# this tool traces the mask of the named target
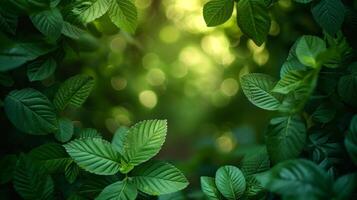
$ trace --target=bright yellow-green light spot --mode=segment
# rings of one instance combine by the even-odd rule
[[[230,65],[234,60],[235,59],[234,55],[230,52],[230,44],[226,36],[221,32],[216,31],[211,34],[204,37],[201,42],[201,46],[205,53],[210,54],[208,55],[213,56],[214,59],[217,63],[222,64],[226,66]]]
[[[175,3],[177,7],[185,11],[194,11],[198,9],[201,9],[201,0],[195,0],[185,1],[179,0],[175,0]]]
[[[261,66],[267,63],[269,59],[269,53],[266,49],[263,51],[258,53],[254,53],[253,55],[253,59],[257,64]]]
[[[200,49],[195,46],[190,45],[181,50],[180,54],[179,55],[179,59],[183,64],[188,66],[190,70],[199,74],[209,74],[211,71],[213,67],[211,62],[207,55],[203,53]]]
[[[250,66],[246,65],[240,70],[239,74],[239,78],[243,77],[242,76],[250,73],[249,67]]]
[[[106,127],[110,132],[114,133],[118,127],[122,126],[123,125],[128,126],[131,124],[130,113],[126,108],[118,106],[111,109],[111,117],[106,119],[105,122]]]
[[[265,44],[264,42],[261,46],[257,46],[253,41],[254,40],[249,39],[247,43],[247,46],[250,51],[254,53],[258,53],[262,52],[265,48]]]
[[[228,153],[233,150],[234,146],[234,142],[231,136],[231,134],[227,133],[224,134],[216,139],[216,144],[218,148],[221,152]]]
[[[278,5],[282,8],[285,8],[286,9],[291,7],[292,5],[292,4],[291,0],[282,0],[278,1]]]
[[[140,92],[139,96],[139,100],[142,105],[148,108],[154,108],[156,106],[157,102],[157,97],[156,93],[150,90],[147,90]]]
[[[234,79],[232,78],[228,78],[224,80],[221,85],[220,89],[224,95],[225,94],[227,96],[234,96],[237,92],[239,88],[238,86],[238,82]]]
[[[202,16],[202,6],[203,4],[202,0],[192,0],[188,1],[176,0],[163,0],[163,4],[166,8],[166,15],[168,19],[174,22],[175,26],[182,30],[193,33],[197,33],[208,32],[216,28],[208,28],[206,25]]]
[[[112,115],[117,122],[121,125],[125,125],[127,126],[131,124],[130,115],[130,113],[126,108],[122,107],[116,107],[112,109]]]
[[[152,68],[154,69],[150,69],[146,77],[148,82],[150,82],[148,83],[154,86],[162,85],[164,83],[166,76],[165,78],[165,73],[161,70],[157,68]]]
[[[161,40],[166,43],[174,43],[179,39],[180,33],[178,29],[177,29],[173,26],[165,26],[160,30],[160,34],[159,35]]]
[[[152,0],[135,0],[135,4],[137,8],[141,9],[145,9],[149,7],[152,3]]]
[[[127,80],[124,78],[116,76],[117,77],[112,77],[111,80],[111,84],[113,88],[114,89],[118,91],[125,89],[127,85]]]
[[[275,21],[273,20],[271,24],[271,26],[269,32],[270,35],[277,36],[280,32],[280,28],[279,24]]]
[[[186,46],[180,53],[179,58],[181,62],[187,65],[195,65],[199,64],[200,60],[201,60],[202,54],[196,47],[192,46]]]

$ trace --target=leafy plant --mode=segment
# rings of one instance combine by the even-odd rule
[[[226,173],[225,184],[221,184],[221,178],[217,180],[217,173],[227,167],[223,167],[218,170],[215,178],[201,177],[201,184],[202,190],[209,199],[264,199],[279,196],[283,199],[354,199],[356,195],[357,182],[356,175],[356,106],[355,102],[356,86],[356,58],[355,49],[351,48],[341,29],[344,22],[346,10],[350,10],[339,0],[330,1],[294,0],[299,3],[312,3],[312,16],[324,31],[324,38],[306,35],[299,38],[292,47],[280,71],[280,79],[276,79],[270,75],[257,73],[251,73],[241,76],[241,82],[242,90],[249,101],[257,107],[270,111],[277,111],[278,116],[271,119],[266,131],[265,157],[257,156],[253,160],[251,155],[245,156],[241,162],[240,171],[238,167],[229,166],[236,173]],[[265,41],[269,28],[267,5],[274,5],[273,1],[248,1],[238,0],[237,5],[237,22],[243,33],[253,40],[258,46]],[[213,17],[212,12],[205,12],[211,6],[210,2],[205,5],[204,15],[207,24],[209,16]],[[216,15],[227,15],[227,10],[221,9],[216,9]],[[245,190],[244,194],[234,192],[240,189]],[[349,22],[345,21],[347,27]],[[263,4],[268,2],[272,4]]]
[[[236,3],[237,19],[237,23],[242,32],[254,41],[259,46],[263,44],[267,37],[270,28],[271,20],[268,13],[270,4],[270,1],[252,0],[240,0]],[[222,24],[228,20],[231,16],[233,12],[234,4],[234,0],[213,0],[204,5],[203,11],[203,15],[207,26],[216,26]]]
[[[108,17],[112,23],[125,32],[134,33],[137,26],[137,9],[131,0],[47,0],[43,1],[31,0],[2,0],[0,8],[0,66],[2,91],[7,92],[2,105],[8,119],[20,134],[20,138],[27,134],[38,140],[32,148],[19,148],[19,152],[5,155],[0,160],[1,167],[0,174],[1,184],[11,184],[19,196],[8,198],[39,199],[130,199],[143,198],[144,193],[157,196],[182,190],[188,185],[188,181],[178,168],[164,161],[148,161],[159,152],[165,140],[167,129],[167,120],[149,120],[140,122],[130,128],[121,127],[109,143],[96,129],[84,128],[67,115],[68,111],[81,107],[89,96],[95,85],[94,77],[84,74],[75,75],[60,83],[54,83],[56,69],[61,68],[63,59],[68,52],[90,51],[96,49],[98,42],[97,36],[101,34],[95,24]],[[24,70],[25,77],[13,72]],[[25,84],[15,84],[22,81]]]
[[[90,77],[81,75],[71,77],[60,86],[53,100],[54,104],[42,93],[34,89],[15,90],[9,93],[4,103],[6,113],[11,122],[21,131],[28,134],[36,135],[53,134],[54,138],[61,143],[72,140],[62,146],[57,143],[47,143],[32,149],[29,153],[18,156],[9,155],[2,158],[2,166],[6,166],[8,161],[13,165],[9,169],[3,171],[2,180],[5,183],[12,180],[16,191],[25,199],[54,199],[54,184],[51,174],[56,173],[62,173],[69,183],[81,182],[80,174],[86,172],[102,175],[115,175],[119,173],[125,174],[125,178],[106,186],[96,199],[135,199],[138,194],[137,190],[153,195],[158,195],[170,193],[183,189],[188,185],[187,180],[181,172],[171,164],[164,162],[146,162],[158,153],[165,140],[167,129],[166,120],[150,120],[141,122],[130,128],[120,128],[113,138],[112,144],[105,140],[93,129],[85,129],[75,132],[73,123],[70,119],[57,117],[56,110],[61,111],[68,105],[80,106],[88,96],[94,83]],[[14,168],[13,176],[6,174],[12,167]]]

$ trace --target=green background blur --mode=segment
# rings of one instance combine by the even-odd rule
[[[219,165],[239,165],[242,153],[256,149],[264,143],[264,130],[270,118],[274,113],[261,110],[248,102],[240,88],[239,78],[244,74],[254,72],[262,72],[278,77],[280,66],[284,61],[291,46],[298,37],[304,34],[321,35],[320,30],[313,20],[308,6],[299,5],[289,0],[281,0],[271,9],[272,23],[267,43],[259,47],[244,36],[236,25],[235,12],[231,19],[223,25],[213,28],[206,27],[202,14],[202,8],[206,0],[134,0],[139,12],[139,25],[135,35],[118,32],[106,15],[93,23],[90,28],[100,39],[82,44],[88,48],[99,48],[93,52],[68,53],[53,79],[45,81],[45,85],[53,85],[58,79],[62,81],[78,73],[84,73],[94,76],[97,84],[83,108],[66,111],[66,115],[78,122],[76,126],[96,128],[109,139],[119,126],[129,126],[144,119],[168,119],[168,133],[166,142],[157,158],[170,161],[178,165],[189,179],[191,184],[190,189],[198,189],[199,175],[212,175]],[[19,142],[15,142],[8,138],[11,143],[3,142],[11,148],[11,144],[23,144]],[[26,141],[29,137],[24,135],[20,140]]]
[[[158,158],[175,162],[189,178],[191,183],[196,185],[199,180],[199,176],[213,174],[217,166],[225,164],[239,164],[241,154],[252,149],[264,142],[264,130],[272,114],[255,107],[248,102],[241,90],[239,80],[241,75],[251,72],[263,72],[278,77],[278,72],[287,55],[289,48],[297,38],[303,34],[319,34],[318,26],[313,21],[308,7],[300,6],[289,0],[281,0],[272,10],[273,20],[267,44],[258,47],[243,35],[236,25],[235,13],[229,21],[218,27],[210,28],[205,25],[202,14],[202,7],[206,1],[200,0],[136,0],[135,3],[139,10],[139,25],[136,34],[131,36],[123,33],[113,34],[116,28],[109,23],[109,19],[105,16],[95,22],[93,26],[101,32],[107,33],[98,43],[99,49],[93,53],[75,54],[68,56],[61,71],[63,79],[78,72],[90,74],[95,77],[96,87],[84,107],[79,112],[75,110],[73,114],[86,127],[95,127],[110,138],[119,126],[129,126],[141,120],[150,119],[168,119],[168,137]]]

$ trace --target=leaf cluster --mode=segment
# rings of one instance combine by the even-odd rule
[[[31,200],[48,199],[134,199],[149,195],[154,196],[171,193],[184,189],[189,183],[180,170],[167,162],[149,160],[159,152],[166,138],[167,126],[166,120],[154,120],[142,121],[130,128],[120,127],[110,142],[105,140],[97,130],[92,128],[82,128],[78,121],[68,116],[69,111],[82,107],[95,86],[94,78],[84,74],[75,75],[60,83],[53,84],[56,69],[62,66],[62,62],[68,52],[93,51],[99,46],[98,39],[102,34],[112,34],[118,31],[108,33],[100,29],[100,25],[103,21],[111,23],[122,31],[134,34],[137,24],[137,10],[132,0],[2,0],[0,8],[0,77],[1,93],[7,93],[2,97],[1,105],[4,109],[7,118],[19,134],[27,134],[38,139],[35,147],[29,150],[19,148],[17,152],[11,152],[0,158],[0,185],[15,189],[18,196],[13,197]],[[21,81],[25,84],[16,84]],[[45,141],[39,139],[46,137]]]
[[[346,16],[347,11],[356,14],[353,10],[344,5],[340,0],[327,1],[323,0],[295,0],[296,2],[306,4],[310,3],[312,16],[323,31],[323,37],[305,35],[299,38],[292,46],[285,61],[281,66],[279,79],[266,74],[254,73],[246,74],[241,77],[241,86],[245,95],[250,102],[259,108],[274,112],[277,116],[272,118],[266,130],[266,144],[267,168],[254,175],[255,181],[249,181],[250,175],[246,175],[243,171],[255,171],[255,166],[263,163],[264,159],[254,161],[255,165],[247,165],[243,163],[240,169],[232,166],[225,167],[226,183],[220,186],[223,168],[218,170],[215,179],[202,177],[201,182],[202,190],[209,199],[274,199],[279,196],[283,199],[356,199],[357,178],[356,151],[356,120],[357,116],[356,109],[357,80],[356,49],[341,30],[343,24],[349,25]],[[239,0],[237,4],[237,22],[243,33],[249,37],[259,45],[266,39],[267,32],[259,20],[266,19],[267,9],[263,12],[251,5],[255,3],[269,7],[262,1],[247,1]],[[207,25],[215,26],[222,23],[228,19],[232,13],[234,1],[223,1],[215,0],[205,4],[204,15]],[[252,191],[260,191],[255,194],[247,197],[248,183],[254,184]],[[247,31],[244,27],[244,23],[254,26]],[[258,33],[254,28],[261,30],[258,38],[251,33]],[[241,5],[247,5],[243,11],[238,9]],[[241,194],[237,191],[247,191]]]

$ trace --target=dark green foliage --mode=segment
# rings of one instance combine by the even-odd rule
[[[305,144],[306,138],[306,127],[305,123],[300,116],[296,115],[291,116],[287,116],[275,118],[272,119],[267,129],[267,135],[266,139],[267,149],[270,159],[274,163],[278,163],[278,162],[290,159],[295,158],[301,153]]]
[[[356,105],[357,94],[356,71],[356,50],[351,47],[341,29],[345,19],[346,9],[352,16],[356,12],[350,9],[339,0],[294,0],[299,3],[312,3],[312,16],[324,31],[324,38],[308,35],[300,37],[291,48],[286,59],[280,70],[280,81],[268,75],[256,73],[251,73],[241,76],[241,82],[242,90],[249,101],[257,107],[271,111],[278,111],[279,116],[271,119],[266,131],[266,152],[261,152],[254,156],[246,155],[241,162],[240,168],[243,172],[246,184],[245,197],[233,197],[223,194],[231,188],[228,183],[223,186],[213,183],[213,178],[202,177],[201,186],[203,191],[209,199],[222,199],[221,194],[227,199],[276,199],[275,194],[283,199],[353,199],[357,196],[356,171],[357,128]],[[269,12],[261,5],[259,10],[256,1],[245,1],[241,0],[237,2],[238,8],[245,4],[245,9],[238,10],[238,23],[243,33],[254,40],[259,45],[265,41],[267,30],[260,32],[256,30],[261,26],[254,26],[254,19],[258,18],[263,26],[269,24],[269,17],[263,17]],[[245,29],[242,23],[246,23],[252,27]],[[235,175],[228,175],[232,180]],[[255,16],[250,13],[256,10]],[[353,24],[348,24],[351,29]],[[255,33],[258,37],[251,33]]]
[[[51,103],[45,95],[38,91],[34,89],[29,88],[27,89],[17,90],[13,91],[6,97],[4,102],[5,108],[6,113],[10,121],[19,129],[24,132],[31,134],[37,135],[41,135],[51,133],[58,129],[58,122],[56,118],[56,114],[54,109]]]
[[[249,0],[239,0],[236,6],[237,14],[237,24],[241,30],[245,35],[253,40],[259,46],[263,44],[266,40],[271,24],[271,20],[269,15],[269,11],[268,7],[271,1]],[[216,26],[221,24],[228,20],[231,16],[233,11],[234,4],[234,0],[211,0],[204,6],[203,11],[204,20],[208,26]]]
[[[1,193],[9,193],[8,199],[42,200],[63,199],[131,200],[138,199],[201,199],[203,194],[213,200],[263,199],[356,199],[357,177],[356,173],[357,159],[357,71],[355,35],[357,14],[352,6],[341,0],[295,0],[311,12],[311,17],[321,29],[320,34],[313,24],[300,23],[309,27],[309,32],[296,40],[281,65],[280,76],[253,72],[241,76],[240,85],[247,99],[256,106],[270,112],[274,115],[267,126],[265,145],[253,154],[245,154],[236,167],[232,164],[219,167],[213,177],[203,176],[200,181],[203,193],[187,196],[181,191],[189,185],[188,181],[180,170],[168,162],[152,160],[161,150],[167,138],[167,120],[146,120],[129,127],[119,127],[113,136],[103,135],[96,129],[83,127],[81,119],[68,114],[79,108],[90,114],[91,107],[85,104],[87,99],[95,88],[95,81],[90,70],[82,74],[54,73],[65,67],[62,62],[67,54],[79,55],[84,51],[92,51],[101,46],[100,36],[120,31],[132,43],[137,44],[128,33],[133,34],[137,28],[138,12],[132,0],[1,0],[0,5],[0,74],[1,96],[0,105],[4,111],[3,121],[6,127],[12,126],[14,130],[9,138],[16,140],[17,146],[3,152],[0,161],[0,175]],[[270,12],[278,9],[277,0],[210,0],[203,8],[203,17],[208,27],[220,25],[228,21],[236,10],[236,22],[241,32],[258,46],[264,45],[269,39],[268,35],[274,24],[275,16]],[[97,25],[104,19],[116,29],[109,31],[100,30]]]
[[[158,195],[170,193],[184,189],[189,183],[180,170],[170,164],[163,162],[146,162],[144,168],[140,165],[157,154],[165,141],[167,120],[150,120],[142,122],[129,129],[120,128],[113,140],[113,144],[102,138],[101,134],[95,129],[87,128],[81,128],[77,119],[73,119],[67,114],[70,109],[80,108],[89,96],[95,84],[93,77],[85,74],[75,75],[60,83],[54,70],[62,68],[62,62],[67,52],[73,51],[78,54],[80,50],[91,51],[98,47],[98,39],[93,36],[93,21],[108,13],[110,20],[123,31],[134,33],[137,25],[137,9],[131,0],[69,0],[2,0],[0,8],[0,83],[2,88],[13,87],[5,90],[4,98],[1,104],[4,108],[8,121],[19,131],[15,135],[21,140],[27,134],[34,135],[36,142],[29,145],[20,144],[19,148],[15,147],[16,152],[2,156],[0,160],[0,184],[7,184],[14,189],[19,197],[30,200],[75,199],[123,199],[134,200],[139,194],[138,190],[153,195]],[[15,84],[11,75],[19,72],[24,71],[25,78],[22,84]],[[108,176],[94,176],[93,174],[104,175]],[[132,174],[128,174],[131,170],[135,170]],[[53,85],[53,79],[58,82]]]
[[[31,159],[25,155],[21,155],[17,163],[14,173],[13,182],[15,190],[25,199],[31,200],[40,199],[53,199],[54,191],[54,184],[52,179],[50,175],[44,172],[46,171],[40,168],[42,167],[36,166],[35,162]]]

